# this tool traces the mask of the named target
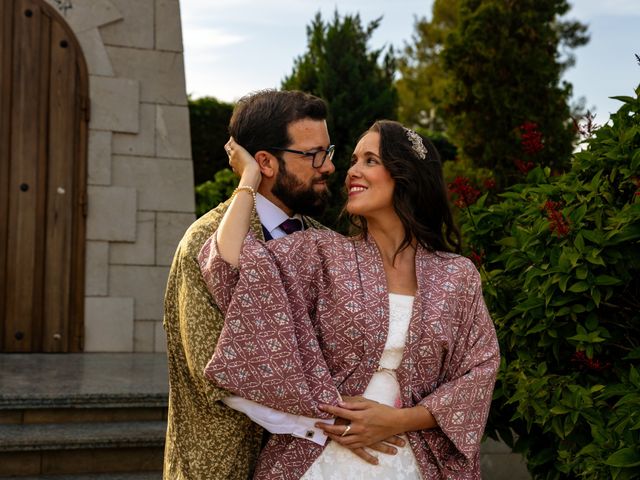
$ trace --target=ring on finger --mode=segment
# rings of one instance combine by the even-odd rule
[[[341,435],[341,437],[343,437],[347,435],[351,428],[351,424],[347,424],[345,429],[344,431]]]

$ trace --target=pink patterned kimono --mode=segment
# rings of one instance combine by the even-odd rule
[[[341,395],[355,396],[363,393],[378,365],[387,338],[389,315],[388,294],[382,260],[374,241],[348,238],[331,231],[307,230],[265,243],[258,241],[250,234],[244,242],[238,270],[223,261],[217,253],[214,234],[204,245],[198,258],[205,282],[225,316],[225,323],[214,355],[206,369],[206,376],[216,384],[240,396],[279,410],[311,417],[328,417],[317,408],[320,403],[335,404]],[[480,479],[479,447],[489,410],[499,358],[499,353],[495,330],[483,300],[479,275],[469,259],[453,254],[429,252],[419,247],[416,256],[417,289],[402,362],[396,373],[404,408],[423,404],[437,420],[438,428],[406,433],[424,479]],[[299,479],[322,452],[322,446],[288,435],[273,435],[261,454],[255,479]]]

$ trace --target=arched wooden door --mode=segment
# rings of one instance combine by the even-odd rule
[[[60,14],[42,0],[0,0],[0,312],[2,323],[0,330],[0,352],[65,352],[82,350],[84,289],[84,256],[86,193],[86,173],[88,82],[86,64],[77,40]]]

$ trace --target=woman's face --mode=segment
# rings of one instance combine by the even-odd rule
[[[393,195],[395,183],[380,157],[380,136],[378,132],[369,132],[359,141],[352,155],[351,164],[345,180],[348,196],[346,208],[350,214],[368,217],[395,212],[393,208]]]

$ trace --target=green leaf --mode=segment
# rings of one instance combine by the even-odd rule
[[[636,100],[632,97],[628,96],[613,96],[608,98],[618,100],[625,103],[634,103],[635,101]]]
[[[575,274],[577,279],[582,280],[586,279],[588,274],[588,270],[586,266],[583,265],[579,267],[576,270]]]
[[[584,253],[585,249],[585,246],[584,239],[581,233],[578,233],[574,241],[574,245],[576,248],[580,253]]]
[[[640,374],[639,374],[637,369],[632,365],[630,367],[629,380],[638,388],[640,389]]]
[[[635,448],[627,447],[617,451],[608,457],[604,464],[611,466],[627,468],[631,467],[640,466],[640,453]]]
[[[624,282],[620,279],[616,278],[609,275],[598,275],[595,279],[595,284],[598,285],[618,285],[623,283]]]
[[[516,248],[517,246],[517,239],[514,237],[505,237],[495,242],[499,245],[503,245],[501,246]]]
[[[569,214],[569,219],[575,224],[579,224],[584,217],[587,211],[587,206],[584,202],[583,204],[579,206],[579,207]]]
[[[569,291],[573,292],[574,293],[581,293],[587,291],[590,287],[590,285],[585,281],[579,281],[575,283],[570,287],[569,286]]]

